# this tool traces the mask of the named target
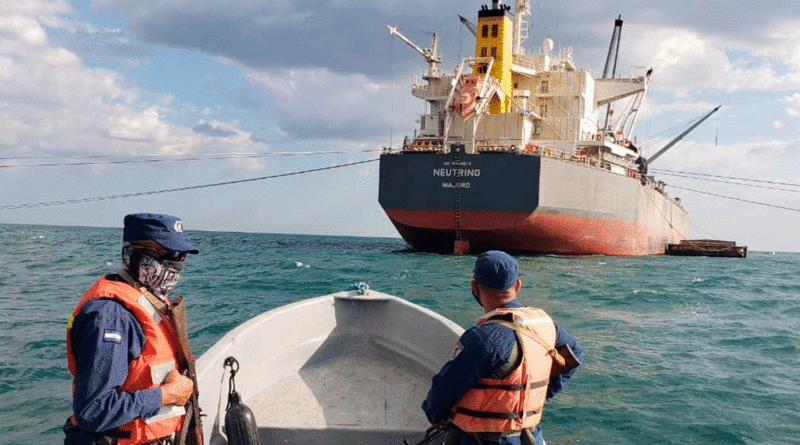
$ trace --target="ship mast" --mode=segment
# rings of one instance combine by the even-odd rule
[[[615,25],[607,56],[607,58],[603,73],[603,78],[608,78],[610,73],[612,78],[616,72],[619,50],[619,46],[623,21],[620,16],[615,21]],[[613,67],[612,64],[612,59],[613,61]]]
[[[523,36],[523,24],[528,24],[523,20],[523,16],[531,16],[531,8],[528,0],[516,0],[516,10],[514,20],[513,52],[513,54],[522,54],[523,52],[522,44],[527,37],[527,32]],[[525,27],[525,31],[527,31],[527,27]]]
[[[621,34],[621,32],[623,21],[620,16],[615,21],[615,25],[611,40],[603,73],[602,78],[606,79],[615,76],[616,72]],[[603,128],[604,131],[608,129],[608,125],[610,117],[613,112],[611,108],[610,102],[607,107],[605,121]],[[612,64],[612,59],[613,61],[613,67]]]

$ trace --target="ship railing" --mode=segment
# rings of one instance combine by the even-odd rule
[[[602,153],[603,160],[608,162],[630,170],[636,170],[638,169],[637,165],[633,162],[618,156],[612,155],[608,153]]]
[[[531,60],[531,58],[518,55],[512,55],[512,64],[516,65],[536,71],[540,71],[541,62],[537,60]]]
[[[612,171],[612,165],[621,167],[625,170],[625,174],[629,177],[642,180],[646,182],[652,182],[652,178],[648,177],[643,177],[634,163],[621,158],[605,155],[599,156],[590,154],[583,147],[576,150],[565,150],[558,148],[545,145],[541,148],[534,146],[533,154],[546,157],[560,159],[575,163],[582,164],[594,168],[607,171]]]
[[[518,146],[516,144],[494,143],[476,143],[476,148],[478,152],[510,152],[515,153],[519,152]]]
[[[612,165],[624,168],[627,175],[633,178],[641,178],[637,166],[633,163],[624,159],[603,154],[601,157],[589,155],[586,150],[579,148],[578,150],[566,149],[547,144],[540,145],[533,143],[522,145],[504,142],[495,141],[491,142],[487,141],[476,141],[476,148],[478,152],[487,153],[516,153],[526,155],[533,155],[563,160],[586,165],[595,168],[608,171],[612,171]]]
[[[404,143],[403,148],[403,152],[440,152],[444,150],[441,140],[437,139],[416,139],[412,141]]]
[[[419,76],[415,75],[413,76],[412,77],[411,86],[412,92],[417,92],[417,91],[426,93],[429,89],[429,84],[420,82]]]
[[[567,150],[563,148],[556,146],[545,144],[540,147],[534,145],[533,154],[539,154],[540,156],[559,159],[574,161],[581,156],[577,156],[577,152],[573,150]]]
[[[522,144],[521,140],[517,139],[515,140],[499,140],[490,141],[484,140],[475,142],[476,151],[480,152],[515,153],[527,155],[533,155],[571,160],[575,157],[575,153],[555,146],[547,145],[541,145],[534,143]]]

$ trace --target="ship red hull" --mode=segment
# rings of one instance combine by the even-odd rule
[[[491,249],[538,254],[634,256],[663,254],[671,239],[669,231],[651,227],[643,227],[633,223],[594,218],[536,213],[531,214],[495,212],[462,212],[461,237],[469,242],[469,251],[478,252]],[[455,232],[453,228],[454,215],[452,211],[408,210],[385,209],[387,214],[401,235],[411,246],[420,250],[447,253],[454,253]]]

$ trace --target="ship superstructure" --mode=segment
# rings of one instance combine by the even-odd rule
[[[615,65],[622,20],[617,19],[604,75],[596,78],[590,68],[578,69],[574,64],[572,47],[555,51],[553,41],[548,39],[529,54],[525,48],[530,10],[528,0],[515,0],[515,12],[498,0],[479,10],[476,25],[461,17],[476,38],[475,53],[459,62],[451,74],[441,72],[437,35],[428,49],[421,48],[392,27],[388,28],[425,57],[429,65],[420,82],[412,84],[412,94],[427,103],[417,131],[405,139],[401,151],[381,155],[380,203],[405,240],[419,250],[467,253],[496,248],[529,253],[636,255],[664,253],[667,244],[683,239],[687,222],[686,210],[663,192],[663,184],[646,175],[646,164],[631,136],[652,71],[643,69],[640,76],[623,78],[607,73]]]

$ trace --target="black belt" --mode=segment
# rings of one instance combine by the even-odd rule
[[[465,433],[472,436],[477,437],[479,441],[498,441],[502,438],[507,437],[517,436],[521,436],[522,431],[508,431],[506,432],[491,432],[469,433]]]

